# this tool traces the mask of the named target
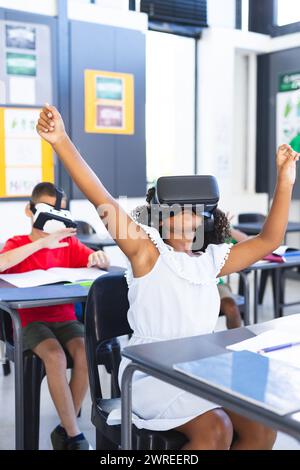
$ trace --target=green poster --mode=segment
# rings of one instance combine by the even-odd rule
[[[279,83],[279,92],[287,92],[296,90],[300,89],[300,72],[294,72],[296,73],[285,74],[280,76]]]
[[[96,76],[96,99],[123,100],[123,80],[118,78],[113,78],[101,76]]]
[[[6,66],[7,74],[10,75],[36,76],[36,70],[37,66],[36,62],[36,56],[32,54],[27,54],[7,52],[6,57]]]

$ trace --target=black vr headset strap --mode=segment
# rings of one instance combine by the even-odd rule
[[[56,200],[54,208],[59,211],[61,208],[61,204],[64,194],[62,190],[56,187],[55,189],[56,195]]]
[[[29,207],[32,213],[35,214],[36,212],[35,204],[34,202],[30,200],[29,203]]]

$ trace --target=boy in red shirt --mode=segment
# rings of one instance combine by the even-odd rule
[[[53,306],[19,310],[23,328],[24,349],[30,349],[41,358],[45,366],[49,390],[61,421],[51,434],[51,439],[54,450],[89,450],[89,444],[78,428],[77,417],[88,387],[88,379],[84,340],[84,325],[76,320],[74,305],[67,305]],[[63,229],[51,234],[46,233],[33,226],[33,214],[28,203],[25,210],[27,216],[31,218],[32,224],[32,232],[28,235],[15,236],[7,241],[1,252],[0,259],[0,273],[20,273],[38,269],[48,269],[54,267],[78,268],[95,266],[106,269],[110,263],[103,251],[95,252],[84,245],[75,237],[76,232],[73,228]],[[56,202],[56,187],[51,183],[40,183],[34,188],[31,198],[31,204],[43,203],[54,206]],[[67,350],[73,361],[73,366],[70,384],[66,380],[66,357],[63,347]],[[63,204],[67,205],[64,197]]]

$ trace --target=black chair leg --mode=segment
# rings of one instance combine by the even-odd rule
[[[118,375],[119,367],[121,360],[121,351],[119,343],[112,347],[111,354],[111,398],[119,398],[121,393],[120,390],[118,380]]]
[[[269,274],[270,274],[270,270],[266,270],[261,272],[259,289],[258,298],[258,304],[261,305],[262,305],[264,297],[266,287]]]
[[[9,360],[5,360],[7,361],[3,364],[3,372],[4,376],[8,376],[11,372],[11,368]]]
[[[118,450],[118,446],[114,443],[106,438],[103,434],[96,429],[96,450]]]
[[[285,278],[286,272],[285,270],[281,270],[280,283],[280,303],[283,304],[284,304],[285,300]],[[284,307],[280,307],[279,310],[279,316],[282,317],[284,313],[283,308]]]
[[[24,450],[39,450],[39,434],[40,412],[40,395],[41,383],[45,374],[43,363],[36,355],[24,356],[24,408],[25,412],[24,419]]]

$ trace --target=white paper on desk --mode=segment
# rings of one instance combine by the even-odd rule
[[[51,268],[47,270],[36,270],[23,273],[13,274],[6,274],[0,275],[0,278],[17,287],[23,288],[28,287],[33,287],[62,282],[74,282],[84,280],[93,280],[106,273],[107,272],[96,268]]]
[[[281,256],[286,252],[289,247],[285,245],[283,245],[277,248],[277,249],[273,251],[273,254]]]
[[[257,352],[262,349],[288,343],[300,341],[300,334],[286,331],[270,330],[247,340],[227,346],[227,349],[238,351],[246,350],[254,352]],[[300,368],[300,347],[298,346],[291,347],[267,353],[264,353],[265,356],[279,360]]]

